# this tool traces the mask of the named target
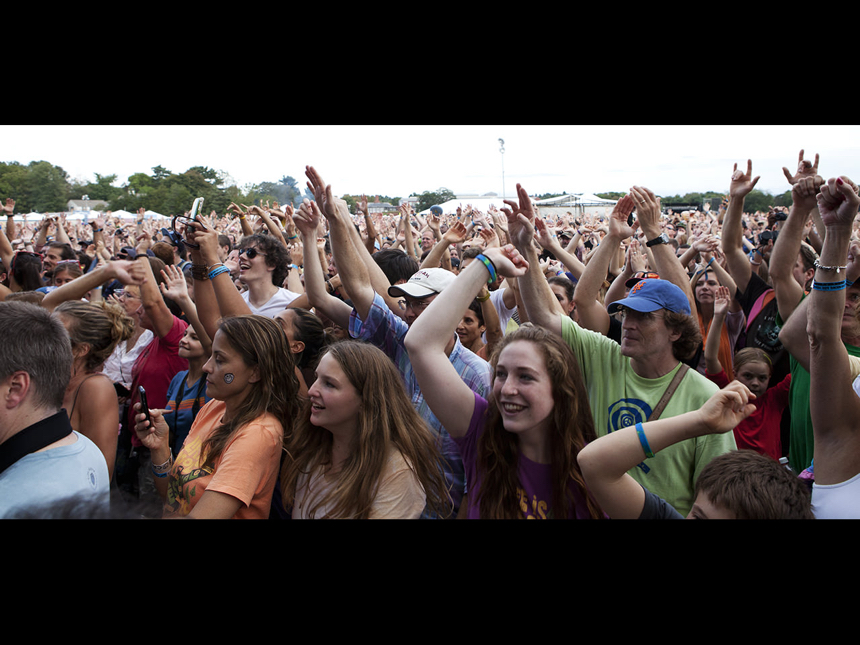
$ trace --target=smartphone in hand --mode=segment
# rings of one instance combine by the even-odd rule
[[[149,410],[145,389],[140,385],[138,389],[139,395],[140,407],[140,411],[144,413],[148,422],[151,428],[153,426],[152,419],[150,415]]]

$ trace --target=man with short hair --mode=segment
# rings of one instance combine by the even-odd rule
[[[39,338],[37,343],[15,342],[0,343],[0,473],[0,517],[7,517],[17,512],[75,498],[79,502],[92,505],[93,510],[105,511],[109,504],[109,477],[107,463],[99,448],[85,436],[73,430],[62,402],[71,373],[72,357],[71,344],[63,324],[44,308],[24,302],[0,302],[0,325],[9,339]]]

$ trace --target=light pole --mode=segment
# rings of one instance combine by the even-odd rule
[[[502,156],[502,182],[503,186],[502,197],[503,201],[506,197],[505,193],[504,174],[504,167],[503,156],[505,151],[504,147],[504,143],[503,139],[499,138],[498,140],[500,145],[500,152]]]

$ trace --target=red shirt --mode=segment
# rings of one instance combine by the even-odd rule
[[[131,431],[132,444],[136,446],[141,445],[134,431],[134,404],[139,401],[138,386],[143,386],[146,392],[149,409],[164,409],[167,404],[167,390],[174,375],[183,370],[188,370],[188,360],[178,356],[178,346],[189,324],[174,315],[173,325],[169,333],[161,338],[156,335],[153,339],[141,352],[134,364],[132,371],[132,388],[128,419],[128,426]]]
[[[749,449],[777,460],[782,456],[780,432],[781,419],[789,400],[789,387],[792,374],[788,374],[781,382],[767,389],[764,395],[753,401],[756,410],[734,428],[733,432],[738,449]],[[706,376],[722,388],[730,383],[723,369],[718,375],[706,373]]]

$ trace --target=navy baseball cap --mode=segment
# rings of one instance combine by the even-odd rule
[[[607,309],[610,314],[616,313],[621,306],[641,312],[651,312],[660,309],[666,309],[670,311],[691,315],[691,310],[688,298],[684,291],[674,284],[666,280],[657,278],[650,278],[641,280],[634,284],[627,296],[623,299],[611,303]]]

